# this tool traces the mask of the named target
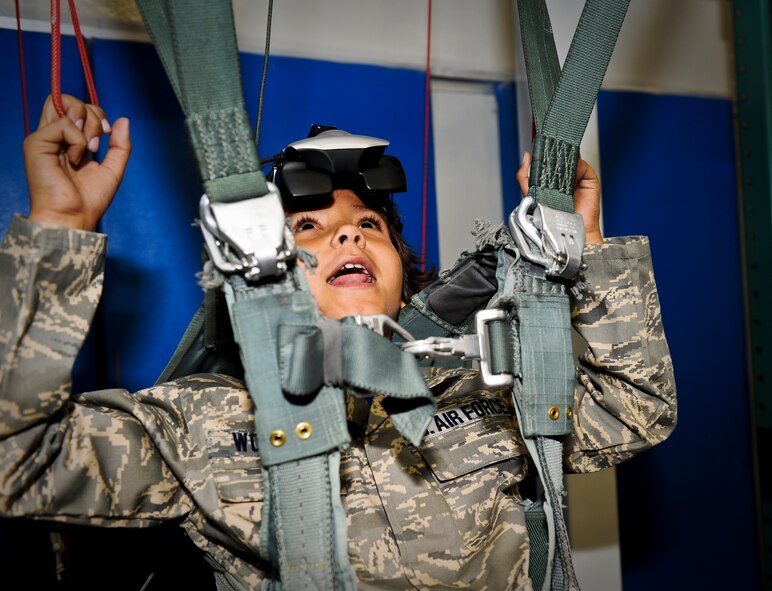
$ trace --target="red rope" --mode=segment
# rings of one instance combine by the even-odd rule
[[[60,9],[59,0],[50,0],[51,14],[51,96],[53,105],[57,114],[61,117],[65,115],[65,111],[62,103],[61,94],[61,65],[60,61],[61,55]]]
[[[80,27],[74,0],[68,0],[70,11],[78,48],[86,82],[90,103],[94,105],[99,105],[95,86],[88,58],[86,46]]]
[[[51,0],[50,4],[51,8],[51,94],[53,106],[60,117],[66,115],[61,97],[61,61],[60,0]],[[85,42],[81,31],[74,0],[68,0],[74,31],[83,69],[90,103],[98,106],[98,98],[88,58]]]
[[[20,20],[20,15],[19,0],[15,0],[16,19],[17,27],[17,34],[19,58],[20,78],[21,84],[22,102],[25,137],[29,134],[29,124],[28,107],[26,81],[23,46],[21,25]]]
[[[427,37],[425,88],[425,108],[424,131],[424,150],[423,173],[422,223],[421,248],[421,270],[425,271],[426,261],[427,219],[427,210],[429,147],[430,107],[431,58],[431,33],[432,11],[432,0],[428,0],[428,14]]]

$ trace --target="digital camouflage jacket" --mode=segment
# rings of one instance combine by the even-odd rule
[[[47,228],[16,217],[0,248],[0,514],[112,527],[147,526],[175,518],[233,586],[256,589],[271,572],[258,547],[263,493],[260,464],[254,439],[254,407],[243,383],[222,375],[194,375],[134,393],[118,389],[73,394],[70,390],[70,369],[87,332],[101,294],[106,238],[98,234]],[[376,396],[371,406],[350,401],[349,412],[354,432],[353,445],[342,453],[341,491],[348,518],[349,557],[362,589],[531,589],[528,573],[528,540],[518,485],[526,473],[527,456],[512,414],[510,395],[505,390],[487,390],[473,369],[434,369],[427,373],[427,383],[437,399],[438,410],[420,448],[407,443],[394,428]],[[574,406],[574,432],[566,441],[566,469],[585,473],[611,466],[664,440],[676,425],[675,385],[646,238],[627,238],[585,248],[587,290],[572,309],[573,326],[590,346],[579,360]]]

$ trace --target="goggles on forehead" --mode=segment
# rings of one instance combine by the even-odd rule
[[[393,193],[406,191],[406,177],[400,161],[395,156],[383,155],[389,144],[387,140],[353,134],[331,127],[313,125],[308,138],[291,143],[278,155],[268,160],[273,165],[268,179],[276,184],[285,200],[312,199],[328,197],[334,189],[345,188],[368,195]]]

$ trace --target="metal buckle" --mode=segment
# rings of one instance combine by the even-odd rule
[[[242,273],[246,280],[252,281],[281,274],[287,270],[287,263],[295,254],[294,236],[285,223],[285,216],[279,192],[275,185],[268,182],[268,194],[256,198],[227,203],[211,203],[206,194],[202,195],[199,205],[200,224],[212,262],[223,273]]]
[[[557,210],[538,203],[528,195],[510,215],[509,227],[516,244],[524,258],[546,269],[547,275],[569,279],[575,277],[582,264],[582,253],[585,243],[585,227],[581,215]],[[542,252],[533,252],[527,239],[540,248]]]
[[[513,386],[514,376],[510,374],[496,374],[492,373],[490,364],[491,354],[488,325],[492,320],[506,320],[506,312],[500,309],[489,309],[479,311],[475,318],[476,334],[453,337],[431,337],[419,340],[410,340],[400,345],[403,350],[417,357],[439,359],[444,358],[479,359],[481,377],[486,385],[493,387]]]
[[[499,309],[493,308],[479,311],[475,317],[475,323],[477,335],[479,340],[480,356],[480,370],[482,378],[485,384],[492,387],[512,386],[514,383],[514,375],[505,373],[499,374],[493,374],[490,367],[491,357],[490,343],[488,329],[488,324],[494,320],[506,320],[506,311]]]

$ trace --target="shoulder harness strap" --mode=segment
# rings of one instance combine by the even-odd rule
[[[363,346],[378,348],[378,341],[389,342],[363,326],[334,323],[326,329],[317,327],[319,315],[301,270],[295,264],[294,238],[287,226],[278,190],[264,179],[243,102],[232,10],[230,0],[138,0],[140,10],[186,117],[186,126],[205,193],[200,200],[200,221],[209,255],[222,282],[222,292],[210,290],[207,300],[194,318],[162,378],[166,379],[192,372],[222,369],[235,374],[242,370],[255,407],[257,441],[263,467],[266,500],[262,516],[260,552],[280,573],[280,582],[271,581],[271,588],[335,590],[355,590],[356,579],[347,557],[346,519],[339,492],[339,452],[349,444],[342,386],[347,386],[384,392],[394,398],[392,418],[404,436],[417,444],[434,412],[434,403],[413,357],[389,346],[388,363],[369,373],[356,368],[368,366],[356,357]],[[224,364],[222,352],[214,347],[222,336],[229,342],[229,323],[244,367],[230,361]],[[218,322],[225,330],[211,330],[210,318],[223,315],[223,294],[230,322]],[[329,337],[337,331],[344,339]]]
[[[585,239],[583,220],[573,212],[573,197],[579,153],[579,146],[630,0],[587,0],[561,73],[545,0],[518,0],[519,15],[536,131],[528,195],[510,217],[508,230],[503,227],[478,232],[478,252],[465,254],[451,271],[417,297],[401,312],[400,322],[426,339],[456,337],[474,330],[473,316],[483,308],[498,308],[505,311],[511,330],[495,334],[496,345],[511,352],[512,362],[498,368],[515,376],[513,392],[520,429],[546,491],[543,500],[534,506],[534,514],[543,511],[547,521],[548,538],[530,529],[532,546],[530,575],[536,590],[578,590],[563,512],[562,437],[572,430],[575,371],[571,340],[569,289],[582,265],[581,257]]]

